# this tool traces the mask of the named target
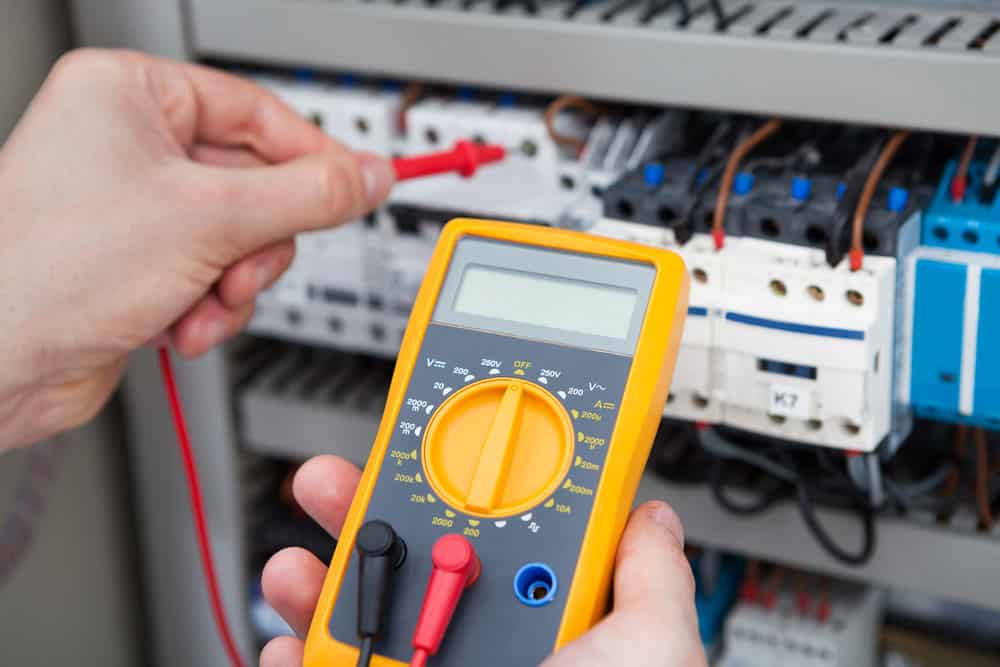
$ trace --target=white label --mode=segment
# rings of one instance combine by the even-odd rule
[[[770,389],[769,414],[804,419],[808,419],[811,413],[810,394],[807,390],[794,386],[789,385],[773,384]]]

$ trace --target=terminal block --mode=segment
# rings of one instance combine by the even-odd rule
[[[1000,255],[1000,200],[997,196],[996,184],[990,185],[984,183],[985,165],[980,162],[972,162],[967,177],[967,188],[959,201],[953,201],[951,186],[957,167],[956,162],[950,162],[947,166],[931,203],[924,217],[922,243],[927,246]]]
[[[362,83],[350,77],[323,81],[306,73],[296,77],[259,77],[257,81],[271,90],[296,111],[342,143],[355,150],[389,155],[398,139],[398,121],[402,96],[394,85]]]
[[[721,667],[797,667],[804,665],[819,667],[875,667],[879,662],[879,637],[885,605],[885,593],[876,589],[840,582],[823,583],[825,590],[817,596],[794,590],[790,584],[768,593],[769,601],[741,600],[728,616],[724,636],[724,652],[717,664]]]
[[[846,229],[834,229],[837,219],[836,212],[847,187],[839,178],[823,173],[812,177],[799,174],[786,173],[775,178],[761,178],[744,208],[744,234],[750,237],[807,247],[824,249],[832,242],[836,243],[846,238]],[[899,186],[883,185],[876,192],[866,217],[863,242],[866,255],[896,256],[898,252],[897,243],[899,227],[916,212],[921,197],[911,195],[910,190]],[[850,215],[844,222],[850,224]]]

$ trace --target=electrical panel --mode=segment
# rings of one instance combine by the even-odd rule
[[[664,418],[644,484],[673,503],[702,552],[693,556],[702,639],[720,665],[876,665],[874,648],[885,602],[883,584],[997,608],[1000,591],[989,569],[999,556],[1000,481],[995,473],[1000,418],[1000,203],[1000,124],[991,113],[1000,53],[1000,9],[995,2],[868,1],[574,2],[327,2],[188,0],[173,52],[229,68],[264,84],[310,121],[350,148],[395,157],[451,148],[457,139],[501,143],[510,157],[468,179],[446,175],[401,183],[379,211],[341,227],[300,236],[292,269],[259,299],[248,339],[225,355],[226,373],[204,371],[196,384],[231,400],[233,419],[223,425],[239,456],[283,465],[328,451],[362,464],[382,410],[394,358],[437,236],[449,218],[471,215],[566,228],[671,249],[683,257],[691,276],[689,312]],[[830,613],[802,613],[795,577],[776,587],[773,605],[732,592],[753,554],[822,574]],[[275,501],[252,505],[266,520],[250,520],[250,542],[277,549],[276,528],[294,521],[262,510]],[[272,634],[282,629],[251,586],[255,617]],[[743,143],[779,119],[781,128],[734,159]],[[73,0],[102,13],[126,4]],[[152,19],[133,14],[120,26],[148,25]],[[737,554],[718,559],[712,547]]]

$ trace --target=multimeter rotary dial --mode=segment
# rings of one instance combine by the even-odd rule
[[[422,460],[428,483],[444,502],[459,510],[473,515],[492,518],[519,514],[541,503],[556,490],[570,467],[574,450],[574,429],[565,408],[555,397],[534,383],[518,379],[498,378],[478,382],[455,392],[438,409],[427,426],[422,443]]]

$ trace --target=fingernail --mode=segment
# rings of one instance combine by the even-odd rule
[[[680,544],[684,545],[684,534],[682,525],[676,513],[665,503],[659,501],[655,501],[648,504],[648,517],[656,524],[664,528],[675,537]]]
[[[375,155],[361,152],[358,156],[360,163],[362,176],[366,190],[366,195],[370,206],[374,207],[382,203],[388,196],[390,190],[395,181],[395,173],[389,161]]]
[[[220,320],[213,320],[205,325],[204,336],[205,345],[210,348],[219,345],[226,338],[227,332],[227,328],[224,322]]]
[[[269,283],[272,277],[272,271],[270,266],[266,263],[262,263],[256,267],[255,274],[256,288],[257,292],[263,290]]]

